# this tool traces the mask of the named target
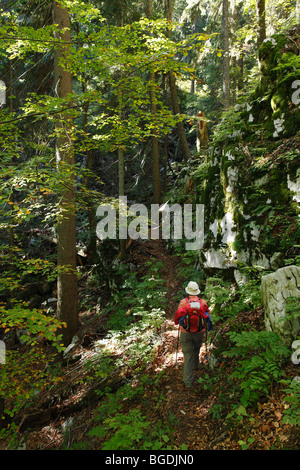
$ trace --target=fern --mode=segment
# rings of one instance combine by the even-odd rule
[[[228,334],[233,344],[232,350],[224,352],[225,357],[238,357],[239,359],[231,377],[238,382],[240,392],[239,403],[245,407],[253,404],[268,394],[273,382],[278,380],[283,374],[281,366],[282,359],[288,357],[290,350],[281,340],[277,334],[267,331],[255,331],[245,332],[240,333],[232,332]]]
[[[104,421],[103,426],[98,426],[92,430],[89,434],[103,437],[108,431],[114,431],[114,434],[102,445],[102,450],[127,450],[134,449],[139,441],[143,439],[146,429],[150,426],[150,422],[146,421],[145,417],[141,414],[140,410],[132,409],[126,416],[121,413],[116,414],[112,417]]]
[[[296,426],[300,426],[300,381],[294,379],[284,390],[287,394],[284,401],[287,406],[284,411],[283,423],[290,424]]]

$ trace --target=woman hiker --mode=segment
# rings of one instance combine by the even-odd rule
[[[185,290],[189,297],[181,300],[175,315],[175,324],[179,324],[180,337],[180,341],[184,358],[184,364],[183,381],[186,387],[191,388],[193,383],[193,371],[199,367],[199,355],[201,347],[207,327],[206,322],[210,320],[208,304],[202,299],[198,297],[200,290],[198,285],[196,282],[190,281]]]

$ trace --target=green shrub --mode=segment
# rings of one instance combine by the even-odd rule
[[[254,404],[261,399],[269,394],[274,382],[279,382],[279,380],[284,374],[282,367],[283,360],[289,356],[290,352],[289,348],[285,345],[277,334],[269,331],[245,331],[241,333],[230,332],[229,336],[232,343],[232,348],[224,353],[224,357],[231,357],[238,358],[236,366],[230,377],[238,383],[238,390],[237,403],[228,417],[235,415],[241,416],[246,412],[246,408]]]
[[[294,379],[283,391],[287,394],[283,402],[289,406],[284,410],[283,423],[288,424],[296,426],[300,426],[300,381]]]

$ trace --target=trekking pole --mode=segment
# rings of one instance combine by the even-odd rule
[[[208,361],[207,356],[208,355],[207,348],[207,336],[208,324],[209,323],[205,322],[205,357]]]
[[[178,332],[177,341],[176,354],[176,358],[175,365],[177,365],[177,357],[178,353],[179,339],[179,325],[178,328]]]

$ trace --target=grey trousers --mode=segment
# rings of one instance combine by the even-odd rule
[[[193,370],[198,368],[199,362],[199,354],[200,350],[204,337],[204,332],[198,333],[188,333],[180,332],[180,342],[182,347],[182,351],[184,356],[184,367],[183,380],[186,386],[188,387],[192,386],[193,382]]]

